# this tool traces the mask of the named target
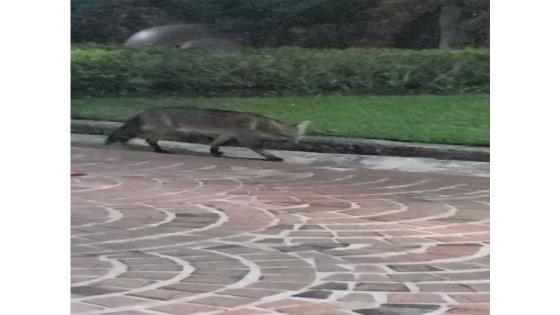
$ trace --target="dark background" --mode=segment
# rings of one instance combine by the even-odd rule
[[[386,47],[411,49],[489,47],[489,0],[285,0],[71,0],[72,14],[72,42],[122,43],[135,32],[157,25],[203,23],[248,47],[268,47],[295,46],[311,48]]]

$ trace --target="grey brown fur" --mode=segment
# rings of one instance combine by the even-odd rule
[[[298,125],[287,124],[273,119],[248,113],[213,109],[206,109],[191,107],[157,107],[145,111],[131,118],[122,126],[108,136],[106,144],[117,142],[125,143],[132,138],[144,138],[155,152],[166,153],[158,144],[158,140],[162,139],[171,140],[178,140],[189,134],[200,134],[212,137],[213,141],[210,145],[210,153],[216,156],[224,154],[219,150],[220,146],[233,139],[237,140],[241,145],[249,148],[263,156],[268,160],[275,161],[281,161],[282,159],[262,150],[259,145],[260,140],[282,140],[297,143],[300,137],[304,135],[308,122],[304,122]]]

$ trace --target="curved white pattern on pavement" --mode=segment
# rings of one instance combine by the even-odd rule
[[[374,170],[337,165],[321,166],[222,158],[169,155],[106,149],[73,148],[73,171],[86,174],[72,181],[72,295],[73,315],[188,314],[252,315],[265,314],[404,314],[408,315],[469,314],[489,314],[489,194],[487,178],[429,173],[410,173],[388,170]]]

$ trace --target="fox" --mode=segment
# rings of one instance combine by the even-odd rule
[[[217,157],[222,156],[223,152],[219,150],[220,146],[233,139],[237,140],[240,145],[249,148],[270,161],[282,161],[282,158],[273,155],[268,152],[262,150],[259,144],[261,140],[272,140],[287,141],[295,146],[304,135],[310,121],[304,121],[298,124],[285,123],[271,118],[255,114],[234,111],[182,106],[184,107],[155,107],[144,111],[127,120],[121,127],[113,131],[106,139],[105,144],[108,145],[117,142],[125,144],[132,138],[142,138],[157,153],[170,153],[159,146],[158,141],[163,139],[168,140],[176,140],[190,134],[199,134],[210,136],[213,140],[210,145],[210,154]]]

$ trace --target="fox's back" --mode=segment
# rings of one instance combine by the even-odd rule
[[[150,109],[141,114],[141,117],[147,121],[156,120],[153,122],[171,123],[174,125],[179,125],[187,123],[190,124],[226,123],[243,124],[248,122],[255,117],[250,114],[232,111],[213,109],[207,109],[192,107],[163,107]]]
[[[140,116],[145,125],[144,129],[156,129],[163,132],[167,131],[171,133],[178,132],[203,133],[205,134],[216,135],[227,133],[236,134],[243,131],[252,130],[268,133],[268,130],[261,130],[275,120],[247,113],[214,109],[207,109],[192,107],[160,107],[144,111]]]
[[[233,139],[257,152],[268,160],[277,161],[281,159],[263,151],[258,148],[262,140],[272,140],[289,141],[295,143],[304,135],[306,126],[309,122],[305,121],[297,125],[283,123],[274,119],[248,113],[191,107],[157,107],[147,110],[133,117],[107,137],[106,144],[117,142],[125,143],[134,137],[143,138],[157,152],[166,152],[158,144],[158,140],[171,140],[180,141],[188,138],[194,134],[213,137],[210,153],[218,156],[222,154],[218,149],[218,147]]]

